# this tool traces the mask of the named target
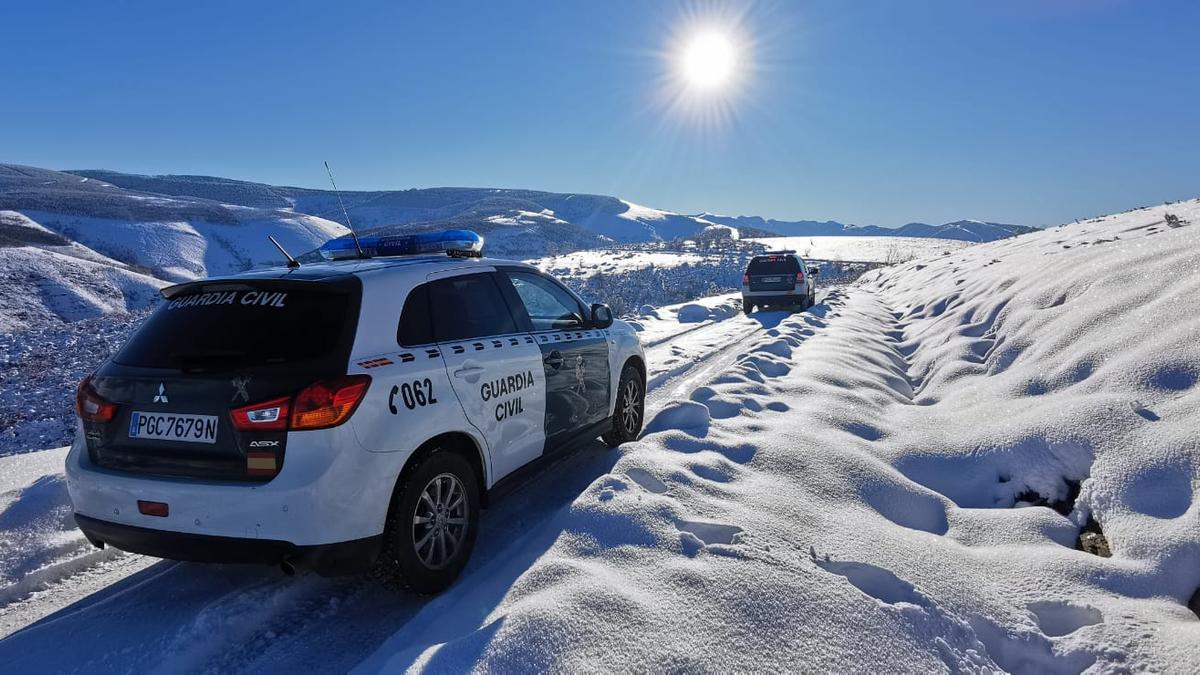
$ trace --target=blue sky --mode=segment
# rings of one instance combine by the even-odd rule
[[[445,186],[512,187],[611,194],[663,209],[888,225],[973,218],[1042,225],[1200,194],[1200,2],[1155,0],[841,1],[730,3],[704,2],[243,2],[9,2],[0,7],[0,86],[0,160],[53,168],[106,168],[139,173],[199,173],[290,185],[325,186],[322,160],[330,160],[343,189]],[[730,87],[715,94],[679,97],[674,53],[699,26],[729,31],[743,56]]]

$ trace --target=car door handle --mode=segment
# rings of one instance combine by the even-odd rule
[[[470,361],[452,373],[457,377],[467,379],[478,376],[485,368]]]
[[[562,355],[558,350],[550,352],[544,359],[544,363],[552,369],[557,371],[562,365],[564,360]]]

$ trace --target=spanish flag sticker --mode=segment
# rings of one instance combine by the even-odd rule
[[[277,472],[277,460],[274,453],[252,453],[247,453],[247,473],[250,475],[275,475]]]

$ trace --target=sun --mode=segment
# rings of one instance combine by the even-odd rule
[[[705,30],[691,37],[684,45],[679,57],[679,65],[683,78],[689,86],[702,90],[713,90],[721,88],[729,83],[735,74],[739,60],[738,51],[733,41],[727,34],[714,30]]]

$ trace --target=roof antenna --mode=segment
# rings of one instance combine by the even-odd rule
[[[342,211],[346,221],[347,227],[350,229],[357,253],[359,258],[367,258],[361,246],[356,233],[352,225],[347,211],[339,191],[337,187],[332,173],[327,161],[323,161]]]
[[[278,249],[285,257],[288,261],[287,266],[290,269],[295,269],[300,267],[300,263],[289,254],[284,248],[275,238],[273,235],[268,235],[268,238]]]

